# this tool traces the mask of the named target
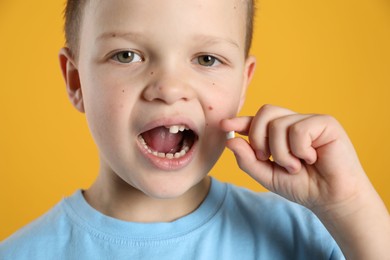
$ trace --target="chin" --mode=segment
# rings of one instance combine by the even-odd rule
[[[156,178],[150,179],[150,178],[139,187],[139,190],[149,197],[156,199],[176,199],[180,198],[184,196],[197,187],[206,176],[200,176],[196,178],[188,178],[188,176],[182,177],[184,174],[181,176],[165,176],[165,178]]]

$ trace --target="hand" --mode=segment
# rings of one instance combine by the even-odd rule
[[[327,210],[331,207],[342,204],[354,199],[369,182],[360,164],[352,144],[340,124],[333,118],[327,115],[299,114],[284,108],[267,105],[262,107],[254,117],[241,117],[221,121],[223,131],[235,131],[248,137],[249,143],[241,138],[235,138],[227,141],[227,147],[233,151],[241,169],[246,172],[266,188],[290,200],[303,205],[313,210]]]
[[[243,135],[248,136],[249,142],[241,138],[234,138],[227,141],[227,145],[234,153],[240,168],[246,172],[261,184],[271,191],[311,209],[320,219],[338,243],[347,259],[388,259],[390,252],[388,245],[390,238],[390,217],[384,204],[364,173],[354,149],[347,135],[341,126],[334,118],[324,115],[303,115],[283,108],[267,105],[259,110],[255,117],[244,117],[222,120],[221,126],[224,131],[235,131]]]

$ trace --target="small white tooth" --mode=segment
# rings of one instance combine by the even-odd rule
[[[227,133],[226,136],[226,137],[228,140],[231,139],[235,138],[235,131],[231,131]]]
[[[183,132],[185,130],[185,126],[180,126],[179,129],[179,131]]]
[[[163,158],[167,157],[166,156],[165,153],[158,153],[158,157]]]
[[[167,153],[165,156],[167,157],[165,158],[172,159],[174,158],[174,155],[171,153]]]
[[[182,155],[178,152],[177,151],[174,155],[175,158],[180,158],[181,156]]]
[[[189,130],[190,129],[186,127],[185,130]]]
[[[158,152],[157,151],[153,151],[152,153],[154,156],[158,156]]]
[[[180,157],[184,156],[186,153],[186,151],[184,149],[180,151]]]
[[[151,149],[147,149],[148,152],[151,153],[152,153],[152,150]]]
[[[190,148],[188,146],[184,146],[183,149],[185,152],[188,152]]]
[[[173,127],[172,125],[169,129],[169,132],[175,134],[179,132],[179,126],[175,125]]]

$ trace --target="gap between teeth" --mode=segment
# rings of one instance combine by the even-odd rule
[[[184,144],[182,149],[180,152],[172,153],[164,153],[156,151],[153,151],[146,143],[142,136],[139,136],[139,139],[141,143],[148,152],[148,153],[152,154],[157,157],[171,159],[177,159],[183,157],[189,150],[190,149],[188,145]]]
[[[168,130],[169,128],[169,132],[173,134],[175,134],[179,132],[179,131],[182,132],[185,130],[189,130],[190,129],[183,125],[173,125],[171,126],[165,126]]]

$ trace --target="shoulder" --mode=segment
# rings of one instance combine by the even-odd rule
[[[37,260],[39,256],[47,256],[50,251],[57,250],[59,248],[54,248],[69,239],[71,222],[67,215],[64,205],[64,201],[61,201],[46,213],[26,226],[22,228],[0,243],[0,259],[30,259],[33,254]]]

